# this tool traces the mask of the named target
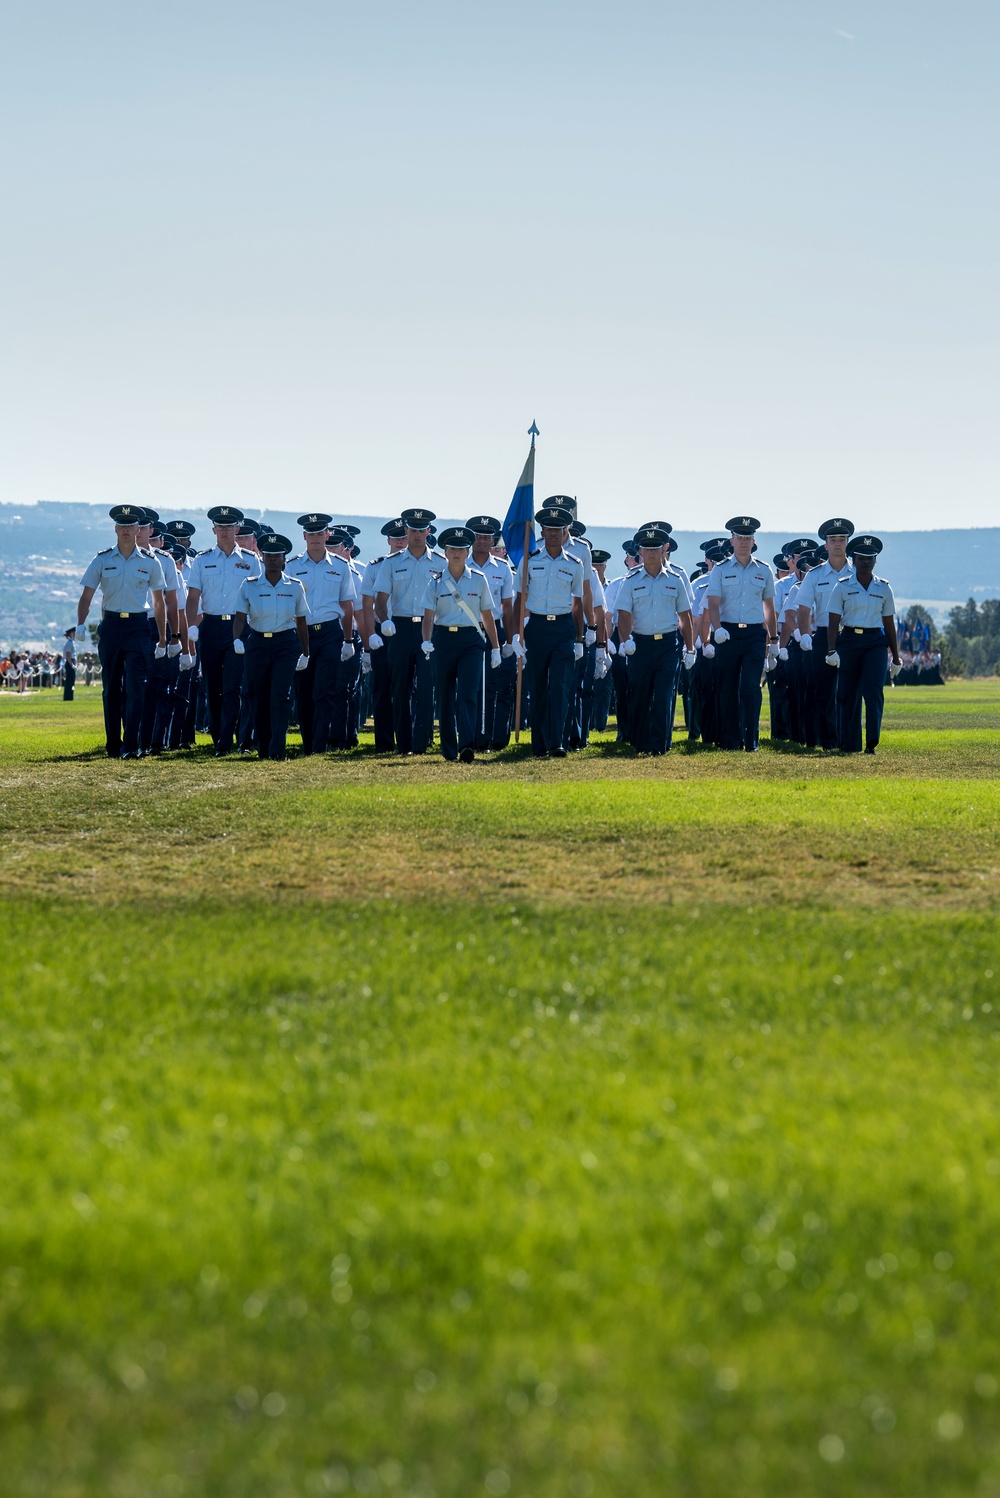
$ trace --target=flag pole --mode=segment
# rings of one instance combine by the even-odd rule
[[[524,627],[527,591],[527,577],[529,546],[533,520],[530,516],[525,523],[523,542],[522,568],[517,631],[522,649],[524,648]],[[523,656],[518,654],[516,672],[515,715],[515,746],[519,746],[520,736],[523,671]],[[528,434],[531,436],[531,450],[535,449],[535,436],[539,434],[534,420]]]

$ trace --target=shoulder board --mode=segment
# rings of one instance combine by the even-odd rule
[[[437,580],[440,580],[443,574],[443,570],[438,570],[430,569],[430,575]]]
[[[371,561],[366,565],[372,566],[379,565],[385,560],[384,556],[380,556],[370,560]]]
[[[104,555],[108,554],[114,550],[114,547],[109,547],[99,551],[97,555]]]
[[[539,548],[529,552],[529,557],[533,557],[540,554]]]
[[[197,554],[198,556],[211,554],[215,547],[210,547],[198,552]]]

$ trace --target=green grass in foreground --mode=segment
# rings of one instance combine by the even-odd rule
[[[760,754],[627,762],[592,753],[564,764],[451,767],[367,759],[276,766],[169,760],[129,767],[73,757],[72,733],[92,743],[96,703],[15,708],[1,704],[0,867],[5,943],[0,1008],[0,1444],[5,1498],[287,1498],[336,1493],[545,1498],[1000,1496],[1000,1334],[994,1308],[1000,1187],[996,755],[993,730],[893,730],[876,766]]]

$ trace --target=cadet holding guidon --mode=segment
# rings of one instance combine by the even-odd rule
[[[139,549],[136,543],[136,529],[144,514],[141,506],[114,506],[109,513],[116,526],[117,545],[99,553],[85,571],[78,609],[77,640],[86,641],[85,624],[96,589],[101,588],[104,613],[98,631],[98,651],[101,664],[107,757],[130,759],[139,757],[139,739],[145,684],[152,662],[153,648],[145,609],[147,594],[152,594],[152,606],[158,632],[158,648],[165,654],[167,641],[163,573],[157,558]]]
[[[386,556],[381,555],[369,561],[363,572],[361,590],[362,625],[361,636],[366,646],[362,661],[362,669],[371,675],[372,713],[376,753],[392,752],[394,745],[393,716],[390,667],[381,632],[382,626],[377,622],[375,612],[376,580]],[[382,525],[380,533],[387,539],[387,549],[390,556],[406,549],[407,531],[400,518]]]
[[[515,576],[515,591],[521,609],[530,614],[523,635],[530,689],[532,751],[535,756],[566,757],[564,734],[573,683],[574,663],[584,657],[583,563],[563,550],[562,537],[573,516],[561,509],[543,509],[534,516],[542,528],[543,549],[531,553],[527,563],[527,597],[521,598],[521,570]]]
[[[854,563],[853,575],[838,581],[826,603],[828,612],[826,665],[837,670],[840,746],[845,753],[861,753],[861,711],[863,699],[865,710],[865,753],[874,755],[880,738],[886,668],[886,645],[891,653],[890,675],[894,679],[901,668],[895,624],[893,591],[884,579],[874,576],[874,562],[884,547],[880,539],[870,535],[855,536],[846,549]]]
[[[806,726],[807,743],[811,739],[826,751],[839,747],[836,670],[826,663],[824,650],[829,614],[829,599],[838,581],[851,577],[852,569],[846,554],[847,543],[854,530],[853,522],[843,518],[835,518],[822,523],[818,533],[826,548],[827,558],[821,565],[810,570],[801,583],[797,597],[797,615],[800,649],[806,654],[805,670],[807,681],[807,713],[811,709],[813,716],[813,732]],[[810,635],[814,624],[815,640]]]
[[[376,577],[375,618],[381,625],[381,636],[390,642],[388,647],[396,750],[402,754],[424,754],[433,737],[433,675],[426,655],[422,650],[423,601],[432,572],[440,570],[440,560],[427,547],[427,535],[435,516],[429,510],[414,508],[402,511],[401,519],[407,533],[407,549],[385,558]]]
[[[295,677],[296,701],[304,754],[321,753],[328,747],[340,664],[354,657],[353,632],[353,613],[356,591],[352,572],[345,558],[328,554],[327,541],[332,517],[321,512],[299,516],[306,548],[304,553],[285,562],[285,572],[303,584],[308,607],[309,651],[309,668]]]
[[[778,639],[774,608],[774,580],[769,566],[753,559],[754,536],[761,526],[755,518],[743,516],[728,521],[734,555],[713,567],[707,591],[707,603],[714,632],[719,744],[723,749],[757,752],[762,697],[761,682],[768,656],[777,659]]]
[[[285,760],[293,673],[307,669],[310,647],[304,584],[284,571],[285,558],[292,548],[290,540],[279,534],[263,532],[258,535],[258,547],[265,568],[262,575],[242,582],[232,623],[232,644],[235,655],[246,656],[248,688],[253,711],[256,742],[260,759]],[[242,637],[246,623],[249,627],[246,645]]]
[[[432,574],[425,590],[421,651],[431,661],[436,671],[441,750],[446,760],[472,762],[477,730],[479,726],[484,656],[487,638],[491,648],[491,670],[500,668],[501,654],[493,612],[493,600],[489,582],[482,571],[468,565],[469,552],[475,540],[475,533],[467,527],[445,528],[438,541],[445,551],[446,565],[442,572]]]
[[[242,512],[232,506],[216,506],[207,512],[216,537],[216,546],[200,553],[194,558],[188,582],[187,606],[188,639],[200,644],[201,667],[207,688],[211,732],[217,758],[232,752],[239,716],[243,662],[240,654],[234,651],[232,625],[243,581],[261,576],[261,557],[236,545],[237,532],[244,519]]]
[[[683,663],[688,671],[694,666],[695,659],[689,585],[686,578],[664,566],[664,547],[669,543],[669,533],[663,528],[648,525],[637,532],[641,568],[629,574],[619,588],[616,601],[621,654],[629,658],[629,696],[632,745],[639,751],[659,756],[670,749],[672,741],[671,713],[676,678],[678,628],[684,644]]]

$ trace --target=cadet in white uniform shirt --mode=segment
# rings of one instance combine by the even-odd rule
[[[329,554],[327,544],[332,516],[315,512],[298,517],[305,543],[305,552],[285,562],[285,572],[303,584],[307,602],[310,643],[309,667],[295,677],[295,693],[304,754],[323,753],[328,746],[335,707],[335,698],[340,660],[354,658],[353,631],[353,614],[356,591],[353,575],[344,557]]]
[[[164,577],[158,558],[137,548],[136,529],[144,513],[141,506],[114,506],[109,513],[116,526],[117,545],[97,554],[83,576],[78,611],[77,640],[86,641],[85,624],[96,589],[102,589],[103,615],[98,632],[98,651],[101,663],[107,757],[129,759],[140,757],[139,739],[145,684],[152,662],[153,648],[145,609],[147,594],[152,593],[159,649],[166,650],[166,615],[163,597]]]
[[[664,565],[664,549],[670,540],[667,530],[649,525],[636,533],[642,567],[624,579],[616,598],[621,651],[629,659],[629,687],[631,740],[637,751],[658,756],[668,751],[672,743],[672,711],[678,659],[678,639],[684,642],[684,665],[689,671],[695,662],[688,580]]]
[[[280,534],[263,532],[257,538],[264,569],[261,576],[242,582],[232,623],[233,651],[239,656],[246,655],[247,683],[252,707],[257,748],[260,759],[285,760],[293,673],[307,669],[310,649],[305,588],[300,580],[283,571],[285,559],[292,543]],[[242,638],[245,624],[250,624],[245,644]]]
[[[381,632],[382,626],[376,619],[375,604],[378,575],[386,556],[382,555],[370,561],[364,569],[361,588],[363,622],[361,633],[365,646],[362,668],[370,670],[373,726],[376,753],[390,753],[395,745],[389,660]],[[407,531],[400,518],[382,525],[381,534],[386,538],[389,557],[407,548]],[[386,615],[391,619],[391,606]]]
[[[243,662],[233,648],[232,623],[242,582],[261,576],[261,557],[236,545],[237,530],[244,518],[242,512],[233,506],[215,506],[207,512],[216,537],[216,546],[200,553],[194,558],[188,583],[187,614],[189,639],[199,644],[202,672],[206,682],[211,732],[217,758],[232,752],[239,715]]]
[[[431,660],[436,672],[441,751],[446,760],[470,762],[474,759],[474,745],[481,712],[484,653],[488,643],[491,650],[491,671],[500,668],[501,654],[493,612],[492,594],[486,575],[467,561],[476,535],[468,527],[456,527],[444,529],[439,540],[445,550],[446,564],[443,571],[430,577],[423,602],[422,653]]]
[[[534,516],[542,528],[543,547],[528,556],[526,595],[522,600],[520,568],[515,576],[515,594],[523,614],[528,613],[524,634],[530,690],[530,712],[533,756],[567,757],[564,736],[573,682],[574,662],[583,658],[585,625],[583,598],[584,587],[583,566],[578,558],[570,556],[562,545],[563,534],[573,518],[567,511],[544,508]]]
[[[759,721],[762,700],[761,681],[768,653],[777,659],[778,639],[774,610],[774,579],[769,565],[752,559],[753,539],[761,524],[754,517],[738,516],[727,522],[735,555],[713,567],[707,592],[709,610],[714,632],[719,744],[723,749],[757,752]]]
[[[801,583],[797,600],[800,647],[807,658],[804,666],[807,686],[806,712],[811,713],[812,723],[807,729],[807,741],[811,740],[827,751],[839,747],[836,670],[826,663],[825,643],[829,614],[829,598],[837,582],[851,576],[852,568],[846,554],[847,541],[854,531],[853,522],[843,518],[834,518],[823,523],[817,532],[826,546],[828,560],[808,573]],[[815,641],[810,636],[810,623],[815,629]]]
[[[513,616],[514,581],[512,568],[506,558],[494,556],[491,550],[502,534],[501,522],[488,514],[470,517],[465,526],[475,534],[470,563],[484,574],[490,586],[493,616],[502,653],[501,665],[497,670],[485,672],[485,704],[477,728],[476,749],[499,751],[509,743],[516,690],[516,661],[511,641],[514,633]]]
[[[421,651],[424,596],[432,573],[441,571],[442,559],[427,548],[427,536],[435,516],[428,509],[412,508],[402,512],[401,519],[407,531],[407,548],[384,559],[376,579],[375,613],[383,638],[390,642],[388,648],[396,750],[401,754],[424,754],[433,736],[433,674],[425,654]]]
[[[840,746],[845,753],[861,752],[861,719],[862,699],[865,707],[865,754],[874,755],[880,738],[886,668],[886,646],[892,655],[891,677],[895,678],[901,668],[895,624],[895,607],[892,589],[884,579],[873,576],[874,561],[884,547],[880,539],[871,535],[855,536],[846,549],[855,566],[851,577],[838,581],[827,603],[828,613],[826,664],[837,669]]]

